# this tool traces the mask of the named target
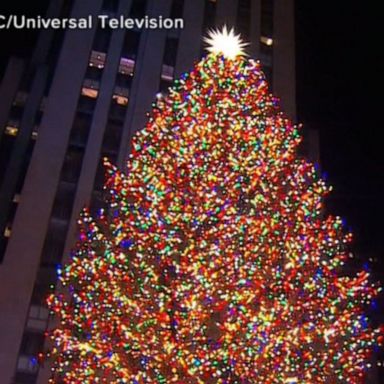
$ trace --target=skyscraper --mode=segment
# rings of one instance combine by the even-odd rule
[[[76,219],[82,207],[88,204],[94,212],[103,205],[102,187],[104,175],[100,160],[105,156],[122,168],[129,154],[132,135],[144,126],[147,112],[158,93],[166,93],[173,80],[192,67],[204,52],[202,38],[209,28],[225,25],[232,27],[251,43],[248,50],[250,56],[261,60],[274,92],[281,100],[283,108],[291,118],[295,118],[295,81],[294,14],[293,1],[251,0],[51,0],[46,18],[85,18],[91,16],[95,22],[91,29],[42,30],[32,58],[27,62],[12,57],[0,86],[0,253],[0,375],[3,384],[46,383],[49,376],[49,368],[35,365],[32,360],[43,347],[49,315],[44,303],[51,285],[56,282],[56,268],[68,255],[76,237]],[[133,28],[105,28],[97,21],[98,15],[119,16],[140,20],[146,16],[153,18],[183,19],[184,28],[157,29]]]

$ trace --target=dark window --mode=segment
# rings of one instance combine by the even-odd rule
[[[28,147],[26,153],[24,157],[23,163],[20,174],[19,175],[17,184],[14,193],[17,194],[21,193],[24,183],[25,179],[29,166],[32,157],[35,144],[35,141],[32,137],[29,142]]]
[[[16,371],[14,382],[16,384],[36,384],[36,381],[37,373],[36,373],[17,372]]]
[[[251,0],[239,0],[238,4],[237,23],[237,28],[238,32],[242,35],[243,39],[249,39],[250,20],[251,12]]]
[[[47,266],[55,266],[61,262],[63,255],[65,245],[65,241],[67,229],[67,223],[56,221],[51,219],[48,230],[46,236],[42,253],[41,264]]]
[[[140,39],[140,32],[131,30],[128,30],[125,35],[125,38],[121,55],[122,57],[130,59],[136,59],[137,56]]]
[[[172,2],[172,6],[171,11],[170,18],[175,19],[184,17],[183,16],[184,0],[173,0]]]
[[[120,145],[122,130],[123,126],[121,122],[115,121],[110,119],[107,125],[104,135],[103,141],[102,150],[108,153],[117,153],[118,150]]]
[[[168,94],[169,93],[169,89],[172,85],[172,82],[168,80],[161,79],[160,82],[159,91],[164,94]]]
[[[23,336],[23,337],[20,350],[20,355],[33,356],[37,356],[41,351],[42,353],[44,342],[44,334],[33,332],[25,332]]]
[[[272,68],[273,62],[273,50],[272,46],[264,45],[266,44],[261,44],[260,47],[260,60],[263,65],[263,68],[268,67]]]
[[[74,121],[70,136],[70,144],[75,146],[84,147],[86,145],[91,125],[92,119],[90,115],[79,112],[77,112]]]
[[[130,17],[135,18],[142,18],[145,16],[146,12],[147,1],[145,0],[132,0],[132,3],[130,13]]]
[[[39,126],[41,123],[43,115],[43,111],[39,110],[40,111],[37,111],[35,116],[34,123],[35,125]]]
[[[66,154],[63,166],[61,173],[61,180],[66,182],[73,183],[77,183],[78,179],[80,175],[83,157],[83,150],[80,148],[74,146],[70,146]]]
[[[131,75],[127,74],[118,73],[116,79],[116,86],[127,89],[129,90],[131,87],[133,77]]]
[[[79,99],[78,107],[78,111],[91,114],[93,113],[96,103],[96,99],[94,98],[82,95],[81,95]]]
[[[93,191],[100,192],[104,189],[103,188],[105,180],[105,168],[102,162],[102,160],[104,157],[108,158],[110,162],[115,163],[117,158],[117,154],[113,154],[105,152],[103,152],[100,157],[100,159],[95,179]]]
[[[114,99],[111,103],[109,114],[110,119],[119,121],[119,122],[124,120],[126,112],[126,105],[124,105],[118,104]]]
[[[55,199],[52,212],[52,217],[59,219],[68,221],[70,219],[71,215],[76,192],[75,185],[61,182],[58,188]]]
[[[265,75],[269,85],[269,88],[272,89],[273,81],[273,75],[272,68],[267,66],[264,66],[263,69],[263,71]]]
[[[25,71],[22,77],[20,84],[20,91],[22,91],[29,92],[32,85],[33,77],[32,73],[29,71]]]
[[[93,191],[90,206],[90,212],[93,217],[97,217],[98,212],[102,209],[107,209],[107,204],[105,200],[103,192],[99,190],[100,191]],[[103,184],[104,182],[104,176],[100,177],[100,183]]]
[[[94,183],[94,191],[100,192],[104,189],[103,188],[105,180],[105,169],[103,165],[100,161],[98,166]],[[96,208],[95,205],[96,204],[93,204],[93,208]]]
[[[93,66],[88,66],[85,76],[86,79],[97,80],[101,80],[103,70],[104,69]]]
[[[24,106],[17,105],[13,105],[11,108],[9,116],[9,120],[14,121],[21,121],[22,116],[24,108],[22,107]]]
[[[211,28],[215,25],[216,7],[216,1],[209,0],[205,0],[204,20],[203,25],[203,33],[206,34],[207,30]]]
[[[118,8],[119,0],[103,0],[102,9],[106,11],[112,12],[116,12]]]
[[[14,145],[15,141],[15,137],[14,136],[10,136],[3,134],[3,137],[1,138],[0,147],[0,185],[2,184],[5,173],[8,166],[8,163],[10,159]]]
[[[64,17],[69,17],[73,6],[74,0],[67,0],[62,4],[61,9],[61,13],[60,11],[61,17],[66,18]]]
[[[8,242],[8,237],[5,237],[3,232],[4,230],[4,228],[0,229],[1,233],[0,234],[0,264],[1,264],[4,258]]]
[[[163,64],[174,67],[176,63],[178,44],[178,39],[176,38],[168,37],[166,40],[164,52]]]
[[[54,286],[57,280],[57,275],[56,268],[51,266],[42,266],[39,270],[37,275],[36,282],[33,292],[31,301],[31,305],[45,306],[47,297],[52,290],[51,286]]]
[[[273,27],[274,7],[273,0],[262,0],[261,3],[261,35],[264,36],[269,37],[273,37]]]
[[[93,50],[101,52],[107,52],[108,50],[109,45],[112,33],[111,29],[107,28],[103,28],[99,27],[96,32],[93,45]]]

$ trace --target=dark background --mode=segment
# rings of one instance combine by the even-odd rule
[[[327,203],[330,212],[342,216],[355,235],[353,249],[364,258],[377,258],[377,263],[373,265],[375,273],[380,277],[384,262],[383,220],[384,210],[384,151],[381,139],[383,102],[380,82],[384,73],[382,55],[383,46],[381,28],[382,22],[379,9],[360,1],[296,0],[297,80],[297,94],[298,118],[305,126],[318,129],[320,140],[321,164],[323,175],[335,188]],[[1,39],[0,62],[0,76],[2,76],[9,55],[17,55],[27,57],[31,54],[37,33],[30,31],[9,32],[1,30],[0,35]],[[48,0],[42,0],[25,3],[20,1],[1,1],[0,14],[14,13],[32,15],[40,14],[44,15]]]

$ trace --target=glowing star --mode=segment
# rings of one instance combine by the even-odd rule
[[[236,35],[233,28],[229,30],[224,25],[222,31],[218,30],[213,30],[209,31],[208,36],[204,38],[204,42],[208,44],[207,50],[211,53],[216,54],[221,54],[225,57],[230,59],[234,59],[239,56],[246,56],[244,49],[248,44],[242,41],[240,35]]]

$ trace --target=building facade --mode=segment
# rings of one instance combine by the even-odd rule
[[[104,29],[97,25],[88,30],[45,30],[41,32],[32,58],[28,61],[12,58],[0,85],[0,352],[0,381],[4,384],[47,383],[50,373],[49,366],[40,366],[33,361],[44,346],[44,333],[48,325],[48,311],[45,306],[45,299],[55,283],[57,265],[65,261],[76,238],[76,220],[81,209],[86,205],[97,211],[103,204],[102,190],[103,178],[102,157],[107,157],[122,168],[130,151],[130,142],[134,133],[143,127],[152,103],[159,92],[166,92],[173,80],[192,68],[193,64],[204,52],[202,38],[210,27],[228,25],[250,42],[248,52],[251,57],[260,59],[272,85],[274,94],[281,98],[282,109],[295,120],[295,61],[294,38],[294,5],[292,0],[50,0],[47,17],[82,17],[102,15],[123,15],[134,18],[153,17],[184,18],[184,29]]]

